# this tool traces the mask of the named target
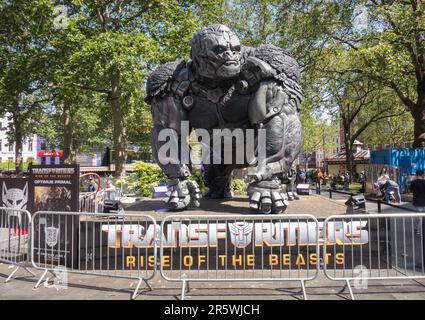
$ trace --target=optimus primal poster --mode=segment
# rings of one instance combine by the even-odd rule
[[[243,221],[218,221],[174,222],[166,223],[163,230],[158,230],[163,248],[162,267],[166,270],[314,270],[321,261],[325,261],[329,268],[341,269],[362,265],[368,268],[383,268],[390,267],[391,250],[386,241],[389,235],[385,231],[385,225],[380,225],[375,221],[370,224],[366,221],[330,222],[325,231],[323,222],[319,222],[319,236],[328,242],[328,252],[324,258],[321,246],[319,256],[316,252],[316,224],[308,221],[282,222],[278,220],[260,221],[240,219]],[[153,247],[155,240],[155,229],[153,224],[120,224],[97,221],[82,223],[81,230],[80,262],[83,268],[95,270],[108,268],[121,270],[152,269],[154,265]]]
[[[26,214],[19,211],[7,210],[0,210],[0,251],[4,254],[13,255],[13,259],[16,261],[22,261],[26,259],[29,243],[28,231],[29,222]],[[4,207],[10,209],[14,209],[27,210],[28,206],[32,198],[32,191],[29,186],[29,181],[25,178],[0,178],[0,207]]]
[[[35,165],[30,168],[30,188],[33,189],[34,195],[31,205],[31,212],[43,211],[78,212],[79,198],[79,165]],[[73,239],[78,239],[78,219],[73,216],[58,215],[54,217],[48,214],[38,216],[33,222],[35,231],[34,236],[34,245],[35,249],[34,256],[35,261],[49,263],[56,265],[60,262],[61,265],[72,266],[77,264],[77,241],[70,241]]]
[[[79,165],[35,165],[30,168],[30,186],[34,191],[34,200],[32,204],[32,212],[41,211],[67,211],[74,212],[78,211],[79,191]]]

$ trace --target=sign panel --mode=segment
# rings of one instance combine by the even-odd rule
[[[63,151],[39,151],[38,154],[39,157],[63,157]]]
[[[5,207],[11,210],[0,210],[0,255],[6,255],[13,259],[15,262],[26,261],[29,243],[29,223],[27,215],[19,211],[15,211],[12,209],[27,210],[28,205],[31,201],[33,195],[30,188],[28,179],[24,178],[0,178],[0,207]]]
[[[43,211],[72,212],[79,212],[79,165],[35,165],[30,168],[30,187],[34,193],[34,199],[32,203],[31,212]],[[34,220],[34,225],[35,233],[34,240],[35,252],[34,257],[40,257],[39,262],[51,263],[57,265],[59,261],[61,265],[69,266],[73,263],[76,265],[78,261],[78,241],[77,243],[79,221],[78,217],[60,215],[53,217],[51,215],[41,216]],[[70,240],[75,238],[75,242]]]
[[[319,222],[319,237],[325,237],[328,244],[327,256],[323,258],[321,249],[318,257],[316,250],[316,224],[310,221],[302,220],[290,223],[277,220],[259,221],[242,219],[238,221],[187,221],[166,223],[164,230],[159,230],[162,236],[163,255],[161,263],[165,270],[256,270],[315,269],[320,261],[325,261],[328,267],[337,269],[350,268],[360,265],[370,268],[390,268],[391,253],[386,244],[385,226],[375,221],[369,225],[367,221],[330,222],[324,231],[323,221]],[[155,239],[155,229],[153,224],[120,224],[95,221],[97,222],[81,222],[81,235],[80,256],[82,268],[94,270],[107,268],[121,270],[150,269],[155,266],[153,247]]]

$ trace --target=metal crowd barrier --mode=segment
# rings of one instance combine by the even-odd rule
[[[95,213],[99,213],[103,212],[103,203],[101,200],[101,195],[97,192],[91,192],[89,193],[81,194],[79,200],[79,212]]]
[[[12,272],[5,281],[6,283],[10,281],[19,269],[22,268],[33,275],[35,275],[27,268],[30,252],[30,244],[31,214],[26,210],[22,210],[3,207],[0,207],[0,261],[9,264],[16,266]]]
[[[316,278],[318,274],[320,261],[318,223],[317,219],[311,215],[202,215],[198,216],[182,215],[172,215],[163,219],[161,226],[160,251],[160,272],[164,280],[182,282],[181,300],[185,298],[186,289],[189,290],[188,283],[194,281],[201,282],[224,281],[300,281],[304,299],[308,299],[305,288],[305,282]]]
[[[137,295],[142,282],[151,290],[148,280],[153,278],[156,271],[157,249],[157,223],[151,216],[136,214],[95,214],[76,212],[41,212],[34,213],[31,231],[32,235],[32,248],[31,263],[37,269],[45,270],[35,286],[37,289],[48,272],[56,276],[65,272],[116,278],[137,279],[138,283],[132,295],[133,300]]]
[[[344,281],[353,300],[352,283],[362,286],[367,280],[390,280],[425,279],[425,254],[424,249],[425,213],[365,214],[331,216],[321,223],[313,215],[172,215],[164,218],[160,228],[153,217],[136,214],[96,214],[76,212],[37,212],[31,217],[28,211],[0,207],[0,261],[17,266],[5,281],[10,280],[21,267],[34,275],[27,267],[30,260],[33,267],[44,271],[35,286],[37,288],[49,272],[56,277],[64,271],[79,274],[139,280],[132,296],[133,300],[138,294],[143,281],[151,291],[148,281],[154,277],[159,263],[161,276],[168,281],[182,282],[181,296],[183,300],[191,282],[244,281],[300,281],[303,297],[307,299],[305,282],[317,278],[321,265],[326,277],[335,281]],[[157,255],[158,244],[160,251],[159,261]],[[323,251],[318,250],[321,244]]]
[[[323,269],[325,274],[330,280],[345,281],[353,301],[354,297],[350,281],[355,281],[361,288],[367,280],[425,279],[424,266],[424,231],[425,213],[398,213],[396,214],[371,214],[349,215],[337,215],[328,217],[324,223],[325,236],[323,248],[323,257],[330,255],[337,257],[329,264],[323,263]]]

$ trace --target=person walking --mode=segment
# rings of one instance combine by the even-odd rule
[[[424,212],[425,210],[425,188],[424,171],[420,169],[416,171],[416,179],[411,182],[410,189],[413,193],[413,207],[420,212]],[[415,231],[417,235],[421,235],[422,226],[421,221],[422,223],[422,218],[417,218],[416,220],[415,227]]]

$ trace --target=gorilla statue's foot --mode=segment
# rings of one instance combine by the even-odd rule
[[[274,181],[262,181],[253,183],[249,185],[248,190],[249,197],[250,201],[250,208],[255,211],[259,213],[266,214],[277,214],[281,213],[285,211],[288,205],[286,190],[285,186],[280,184],[279,181],[272,180]]]

